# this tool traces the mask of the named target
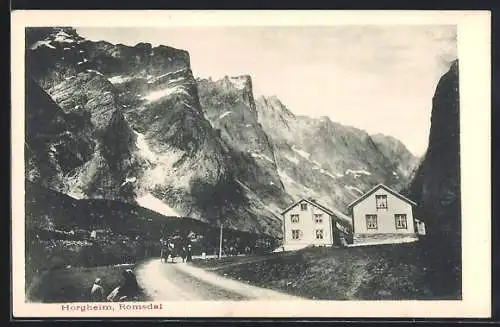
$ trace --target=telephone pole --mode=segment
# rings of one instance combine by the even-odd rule
[[[219,251],[219,259],[223,258],[222,257],[222,251],[223,235],[223,225],[221,221],[220,228],[220,234]]]

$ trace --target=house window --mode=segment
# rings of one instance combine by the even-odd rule
[[[300,239],[301,232],[299,231],[301,230],[292,230],[292,239],[296,240]]]
[[[302,211],[306,211],[307,209],[307,203],[302,203],[300,204],[301,210]]]
[[[291,222],[294,223],[299,223],[299,215],[297,214],[292,214],[291,217]]]
[[[405,214],[395,214],[395,223],[396,229],[407,229],[407,215]]]
[[[322,214],[314,214],[315,222],[316,223],[320,224],[324,221],[323,220]]]
[[[378,229],[377,222],[377,215],[369,214],[365,216],[366,218],[366,225],[367,229]]]
[[[322,241],[323,237],[323,231],[322,229],[318,229],[317,231],[316,229],[316,239],[321,239]]]
[[[387,203],[387,195],[376,195],[376,208],[379,209],[386,209],[388,208]]]

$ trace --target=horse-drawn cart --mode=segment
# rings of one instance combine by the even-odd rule
[[[168,259],[170,258],[172,263],[174,263],[176,257],[181,257],[183,262],[185,262],[187,255],[186,245],[184,241],[181,237],[177,236],[164,240],[160,240],[161,244],[161,249],[160,260],[164,263],[168,263]]]

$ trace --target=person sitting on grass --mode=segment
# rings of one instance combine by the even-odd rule
[[[138,283],[135,275],[131,269],[126,269],[128,270],[123,271],[122,276],[123,278],[121,284],[112,291],[107,297],[108,301],[122,301],[127,299],[131,299],[138,295],[139,289]]]
[[[91,300],[94,302],[103,302],[105,298],[105,294],[104,289],[101,285],[101,280],[100,278],[96,278],[92,287],[90,295],[91,295]]]

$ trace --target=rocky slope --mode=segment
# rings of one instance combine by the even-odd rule
[[[413,177],[413,175],[420,162],[420,158],[412,154],[401,141],[392,136],[381,134],[377,134],[371,135],[372,140],[373,140],[380,152],[382,152],[386,157],[391,159],[392,162],[396,162],[398,170],[397,174],[406,177],[405,183],[408,179],[408,177]]]
[[[448,72],[444,74],[438,82],[432,102],[431,124],[428,149],[408,189],[407,193],[418,203],[417,212],[418,217],[425,221],[429,240],[429,247],[434,251],[437,247],[440,253],[446,253],[445,257],[441,255],[436,258],[437,265],[444,267],[448,274],[439,281],[448,285],[452,293],[460,289],[459,272],[461,263],[461,208],[460,185],[460,160],[459,83],[458,61],[454,61]]]
[[[100,41],[94,42],[83,39],[71,28],[27,30],[26,78],[35,81],[27,87],[27,117],[40,111],[37,103],[28,99],[34,92],[45,98],[52,110],[64,117],[76,117],[79,123],[72,135],[84,135],[84,143],[75,156],[81,159],[63,171],[57,167],[66,165],[55,157],[50,174],[58,178],[34,178],[48,166],[42,162],[32,165],[27,179],[78,198],[100,198],[133,202],[166,215],[185,216],[213,222],[222,217],[227,225],[244,230],[276,234],[279,229],[279,220],[258,200],[247,196],[247,190],[238,182],[232,160],[232,151],[217,134],[203,114],[198,98],[196,82],[190,69],[189,54],[185,51],[163,46],[155,47],[142,43],[132,47]],[[42,147],[28,139],[27,146],[44,155],[55,144],[55,140],[47,140]],[[38,135],[36,123],[27,124],[27,135]],[[72,147],[68,141],[61,141],[60,148]],[[47,121],[54,118],[47,115]]]
[[[408,183],[410,173],[417,160],[399,141],[383,136],[371,136],[362,130],[332,122],[327,116],[316,119],[304,116],[295,116],[276,96],[271,97],[260,97],[257,101],[259,120],[264,130],[273,140],[278,167],[286,192],[297,197],[312,195],[328,205],[344,210],[347,204],[375,185],[381,182],[398,190]]]

